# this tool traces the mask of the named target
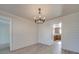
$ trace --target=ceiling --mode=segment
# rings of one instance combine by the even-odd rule
[[[64,6],[63,4],[62,13],[64,15],[71,14],[72,13],[79,12],[79,4],[65,4]]]
[[[79,5],[66,5],[52,4],[9,4],[5,5],[7,4],[4,4],[0,5],[0,10],[13,14],[27,19],[32,20],[33,20],[33,17],[38,15],[38,8],[41,8],[42,10],[42,16],[45,16],[46,18],[46,20],[50,20],[55,17],[62,16],[60,15],[65,15],[70,13],[77,12],[79,11]]]

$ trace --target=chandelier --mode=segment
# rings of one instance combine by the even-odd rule
[[[45,17],[42,17],[41,8],[38,8],[38,16],[36,16],[34,17],[35,23],[39,24],[43,24],[45,21]]]

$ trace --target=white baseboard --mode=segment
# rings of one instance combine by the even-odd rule
[[[50,42],[50,44],[42,42],[37,42],[45,45],[50,45],[48,46],[52,45]]]
[[[63,50],[70,53],[71,55],[71,53],[75,54],[79,54],[79,52],[74,51],[69,49],[66,49],[62,48],[62,50]]]
[[[19,49],[27,47],[38,43],[36,42],[32,42],[34,43],[30,43],[30,44],[19,47],[14,48],[14,46],[12,50],[9,51],[15,51]]]

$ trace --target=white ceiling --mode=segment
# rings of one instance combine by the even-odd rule
[[[38,8],[41,8],[42,10],[42,15],[46,17],[47,20],[52,19],[50,18],[56,17],[60,15],[61,15],[61,13],[62,5],[47,5],[49,4],[45,5],[46,4],[42,5],[36,4],[38,5],[32,4],[34,5],[30,4],[31,5],[26,4],[24,5],[0,5],[0,10],[2,10],[15,15],[28,19],[33,20],[33,17],[37,15],[38,15]]]
[[[79,12],[79,4],[65,4],[64,6],[63,4],[62,13],[64,15],[71,14],[72,13]]]
[[[46,17],[46,20],[50,20],[55,17],[67,14],[79,11],[79,5],[66,5],[52,4],[6,4],[8,5],[4,4],[2,5],[0,5],[0,10],[13,14],[27,19],[32,20],[33,20],[33,17],[39,14],[36,12],[38,12],[38,8],[41,8],[42,10],[42,15]]]

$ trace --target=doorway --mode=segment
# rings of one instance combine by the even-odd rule
[[[53,53],[56,54],[61,54],[62,52],[62,47],[61,36],[62,32],[61,31],[62,23],[57,23],[59,24],[54,24],[53,27],[53,42],[54,40],[53,49]]]
[[[5,53],[11,52],[10,51],[10,21],[6,18],[0,17],[0,54]]]

